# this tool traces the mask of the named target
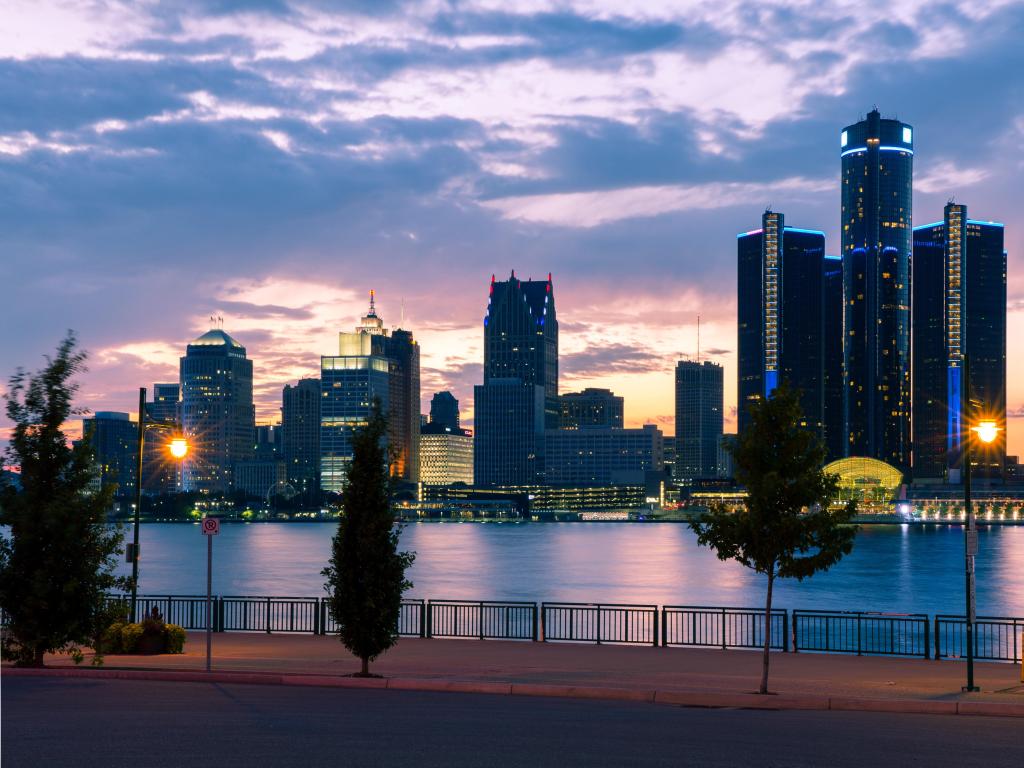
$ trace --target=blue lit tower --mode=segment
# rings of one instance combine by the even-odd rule
[[[975,475],[983,477],[1000,477],[1005,457],[1006,383],[1006,258],[1003,224],[969,219],[965,205],[950,203],[945,207],[943,221],[914,228],[913,339],[913,382],[914,478],[958,480],[962,435],[968,424],[961,409],[963,355],[970,357],[973,419],[993,419],[1001,429],[993,446],[974,453]]]
[[[825,344],[823,316],[825,240],[823,232],[785,226],[783,214],[769,210],[762,215],[762,228],[741,234],[737,239],[738,351],[738,429],[742,432],[749,424],[749,404],[769,395],[785,380],[799,392],[805,426],[822,437],[824,429]]]
[[[903,470],[909,469],[911,400],[910,381],[910,275],[912,211],[913,127],[894,119],[884,119],[873,109],[864,120],[844,128],[840,135],[842,176],[841,225],[845,312],[845,406],[847,454],[881,459]]]
[[[474,389],[475,442],[474,449],[474,479],[478,485],[519,485],[537,483],[543,476],[543,433],[545,429],[557,429],[559,420],[558,375],[558,328],[551,275],[545,281],[521,280],[513,272],[507,281],[491,280],[487,313],[484,319],[484,381]]]

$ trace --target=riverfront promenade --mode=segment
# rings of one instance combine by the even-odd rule
[[[266,682],[306,685],[356,686],[627,699],[708,706],[778,706],[782,708],[843,708],[956,713],[959,702],[961,715],[984,703],[996,705],[983,713],[1024,715],[1024,690],[1019,663],[976,663],[976,681],[983,690],[976,694],[961,694],[965,671],[963,662],[803,653],[772,653],[770,687],[777,697],[755,697],[761,665],[761,652],[576,644],[404,638],[370,667],[384,679],[360,680],[349,677],[360,665],[333,636],[226,633],[214,635],[213,671],[241,681]],[[205,634],[191,632],[183,655],[157,656],[107,656],[101,671],[127,669],[187,673],[203,671],[205,660]],[[47,665],[64,669],[74,666],[68,657],[47,657]],[[80,673],[89,674],[88,655]]]

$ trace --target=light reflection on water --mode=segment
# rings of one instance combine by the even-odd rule
[[[438,599],[554,600],[697,605],[755,606],[763,602],[763,578],[698,546],[693,532],[679,524],[593,523],[498,524],[494,523],[418,523],[405,526],[401,545],[418,553],[410,575],[414,585],[411,596]],[[833,569],[801,583],[785,580],[777,584],[775,602],[780,607],[944,613],[963,613],[963,528],[879,524],[861,527],[852,553]],[[215,594],[317,596],[323,593],[320,571],[329,557],[334,524],[223,524],[214,546],[214,590]],[[141,592],[148,594],[204,594],[206,543],[195,524],[143,524],[141,532]],[[1024,527],[980,528],[977,580],[979,614],[1024,616]]]

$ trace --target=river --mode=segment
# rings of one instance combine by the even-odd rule
[[[747,607],[763,603],[764,578],[699,546],[692,531],[683,524],[592,523],[407,523],[401,535],[401,548],[417,552],[410,576],[414,584],[409,596],[422,598],[641,603]],[[964,607],[963,528],[959,526],[873,525],[861,527],[852,553],[831,570],[799,583],[788,579],[777,583],[775,603],[777,607],[963,614]],[[328,559],[334,523],[225,523],[214,543],[213,593],[227,595],[320,596],[323,592],[320,571]],[[205,594],[206,544],[197,524],[143,523],[141,530],[140,588],[142,594]],[[1024,526],[980,527],[977,566],[978,615],[1024,616]]]

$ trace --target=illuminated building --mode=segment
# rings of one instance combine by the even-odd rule
[[[847,440],[846,455],[875,457],[905,470],[909,467],[911,402],[910,379],[910,274],[912,203],[913,127],[894,119],[883,119],[875,109],[862,121],[844,128],[840,134],[841,178],[841,227],[845,312],[845,370],[844,409]]]
[[[410,331],[398,329],[389,335],[375,309],[374,295],[371,290],[369,310],[353,333],[339,333],[339,355],[321,357],[320,461],[321,487],[326,491],[339,492],[343,489],[348,466],[352,456],[351,438],[354,430],[366,425],[374,403],[378,402],[386,417],[392,477],[415,483],[419,474],[419,348]]]
[[[647,473],[663,471],[663,456],[662,433],[655,425],[646,425],[641,429],[596,428],[549,430],[544,434],[545,483],[555,485],[639,485],[644,483]]]
[[[721,366],[711,362],[679,361],[676,366],[675,389],[676,470],[674,474],[675,481],[690,482],[698,479],[719,477],[723,470],[719,463],[719,454],[723,433],[723,370]]]
[[[559,428],[572,430],[596,427],[601,428],[624,428],[624,398],[616,395],[608,389],[587,388],[580,392],[562,394],[559,399],[560,409]]]
[[[181,402],[180,407],[182,430],[190,448],[182,469],[182,488],[186,491],[223,494],[231,491],[234,464],[253,458],[255,426],[253,399],[253,363],[246,358],[246,349],[222,329],[212,329],[188,345],[185,356],[180,359]]]
[[[460,428],[460,419],[459,402],[449,391],[445,391],[434,394],[431,400],[430,417],[429,423],[435,424],[455,430]]]
[[[817,231],[785,226],[783,214],[769,210],[762,215],[762,228],[738,235],[737,243],[738,267],[738,428],[741,433],[749,424],[750,403],[769,395],[784,381],[799,393],[804,426],[823,438],[824,430],[825,343],[824,338],[824,233]]]
[[[300,379],[295,386],[287,385],[282,390],[282,455],[286,465],[287,480],[297,492],[305,492],[318,487],[320,460],[321,384],[319,379]]]
[[[551,275],[544,281],[520,280],[513,273],[507,281],[491,280],[487,312],[484,321],[484,381],[474,389],[475,422],[474,481],[482,486],[538,483],[543,475],[543,434],[545,429],[556,429],[559,422],[558,378],[558,328]]]
[[[421,427],[419,439],[420,471],[420,481],[425,484],[444,485],[458,482],[472,485],[474,480],[473,471],[473,437],[471,433],[458,427],[453,428],[440,422],[432,422]]]
[[[129,414],[120,412],[97,412],[90,417],[83,420],[82,425],[83,440],[87,440],[92,449],[101,487],[116,486],[115,496],[125,498],[133,497],[135,493],[137,452],[138,424],[130,420]]]
[[[844,346],[843,319],[844,311],[842,258],[838,256],[825,256],[823,260],[823,289],[824,293],[823,308],[824,368],[823,389],[824,435],[828,462],[845,456],[846,442],[843,402],[844,388],[843,360]]]
[[[1000,429],[993,445],[974,451],[975,474],[982,477],[1001,477],[1006,448],[1006,263],[1003,224],[968,219],[967,206],[951,203],[945,206],[943,221],[914,228],[913,337],[913,469],[915,481],[940,478],[959,483],[961,435],[968,426],[961,405],[963,356],[969,355],[972,400],[977,404],[971,420],[992,419]]]
[[[179,400],[181,388],[180,383],[155,383],[153,387],[153,400],[146,403],[147,424],[167,426],[148,426],[144,443],[143,489],[147,494],[174,493],[179,489],[180,484],[181,462],[169,455],[167,449],[167,444],[180,430]]]
[[[825,473],[837,475],[839,479],[839,501],[855,500],[865,502],[886,503],[894,500],[903,481],[903,474],[896,468],[884,462],[866,457],[848,457],[828,464],[822,469]]]

